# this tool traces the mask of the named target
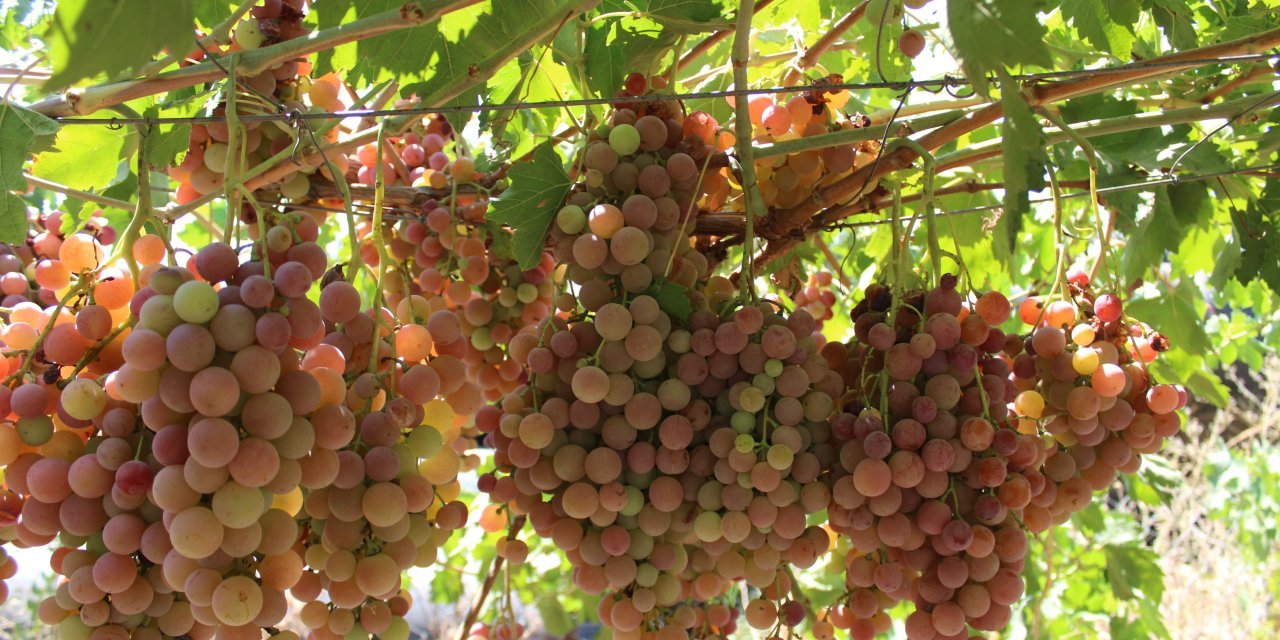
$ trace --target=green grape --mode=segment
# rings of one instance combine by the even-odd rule
[[[18,434],[23,443],[29,446],[39,446],[48,442],[53,434],[54,426],[51,418],[47,416],[37,416],[28,418],[20,418],[16,424]]]
[[[557,225],[565,234],[575,234],[579,233],[586,227],[587,219],[585,211],[579,206],[570,204],[563,207],[558,211],[556,218]]]
[[[306,197],[310,189],[310,181],[306,174],[300,172],[295,174],[292,178],[281,184],[280,189],[281,195],[286,198],[292,200],[299,200]]]
[[[794,453],[789,447],[779,444],[774,444],[768,450],[766,454],[766,460],[769,465],[775,469],[781,471],[790,467],[794,459]]]
[[[755,440],[750,434],[740,434],[734,438],[734,446],[736,450],[742,453],[749,453],[755,448]]]
[[[616,153],[620,156],[626,156],[635,153],[639,147],[641,142],[640,135],[634,126],[627,124],[619,124],[610,131],[608,138],[609,144]]]
[[[441,450],[443,443],[440,431],[434,428],[416,428],[409,432],[407,443],[411,451],[420,458],[432,458]]]
[[[745,412],[755,413],[763,409],[765,401],[765,395],[763,391],[754,387],[748,387],[741,392],[739,402]]]
[[[198,324],[209,322],[219,310],[219,303],[216,291],[208,283],[194,280],[185,283],[178,287],[173,296],[173,309],[183,321]]]
[[[243,50],[253,50],[261,47],[266,40],[266,36],[259,27],[256,19],[249,18],[241,21],[237,26],[234,35],[234,41]]]

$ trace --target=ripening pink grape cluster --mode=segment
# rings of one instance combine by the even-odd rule
[[[818,272],[811,275],[805,285],[797,292],[793,298],[796,308],[806,310],[815,320],[820,331],[826,321],[833,317],[836,304],[836,293],[833,289],[833,275],[828,272]]]
[[[1124,319],[1117,296],[1089,294],[1087,278],[1073,274],[1075,300],[1048,302],[1033,297],[1019,306],[1019,317],[1035,329],[1025,339],[999,330],[1012,313],[1010,302],[998,292],[985,292],[968,305],[956,290],[956,279],[946,275],[937,289],[896,299],[888,289],[874,284],[853,312],[856,339],[848,345],[831,344],[825,352],[834,367],[841,367],[852,390],[844,412],[832,424],[832,434],[841,445],[839,466],[832,473],[831,527],[848,538],[852,549],[845,559],[848,598],[831,608],[814,630],[820,639],[833,637],[836,629],[848,629],[854,638],[870,638],[889,629],[888,609],[905,600],[914,606],[905,623],[911,639],[966,638],[969,632],[1003,630],[1023,592],[1028,533],[1040,533],[1090,504],[1093,492],[1107,488],[1120,472],[1136,472],[1142,453],[1158,452],[1164,439],[1177,432],[1186,395],[1178,386],[1153,384],[1143,366],[1168,344],[1144,325]]]
[[[178,268],[158,236],[141,236],[131,246],[140,277],[105,277],[100,247],[74,276],[86,283],[85,295],[58,309],[18,304],[2,327],[6,338],[33,337],[7,363],[15,373],[14,386],[0,387],[0,460],[5,484],[0,494],[0,535],[26,547],[58,541],[51,566],[61,578],[54,596],[39,604],[39,618],[68,638],[260,638],[266,630],[286,640],[297,634],[273,631],[286,616],[289,598],[305,603],[299,613],[312,638],[366,637],[407,638],[410,597],[400,589],[403,570],[435,562],[439,546],[468,519],[456,477],[463,464],[459,434],[483,401],[462,360],[447,351],[462,335],[452,312],[426,318],[412,299],[390,308],[366,308],[357,289],[340,278],[316,242],[320,228],[310,214],[273,213],[258,241],[240,253],[223,242],[207,245]],[[13,572],[6,560],[0,575]]]
[[[53,211],[44,216],[31,213],[28,226],[28,238],[25,244],[0,246],[0,305],[11,308],[23,303],[33,303],[42,308],[54,306],[73,284],[78,283],[82,272],[95,270],[105,257],[105,252],[116,240],[117,232],[103,217],[94,214],[81,227],[73,229],[74,223],[68,215],[61,211]],[[119,278],[122,274],[114,270],[100,275],[102,279]]]
[[[877,142],[828,146],[821,149],[759,159],[755,161],[761,196],[769,207],[790,208],[811,197],[813,190],[850,172],[875,157]],[[865,126],[848,120],[839,120],[835,117],[850,97],[847,91],[830,91],[815,89],[798,94],[792,93],[777,96],[755,95],[748,98],[748,111],[757,143],[767,144]]]
[[[178,183],[173,197],[178,204],[185,204],[223,189],[228,171],[241,172],[259,164],[277,153],[291,148],[296,141],[290,131],[262,121],[242,122],[243,130],[233,133],[226,122],[192,125],[188,150],[181,162],[168,168],[168,175]],[[237,92],[237,114],[246,115],[277,112],[274,104],[263,104],[268,101],[302,109],[302,99],[312,85],[308,76],[313,65],[304,58],[286,61],[258,75],[240,79],[244,86]],[[250,50],[305,36],[306,0],[260,0],[250,13],[235,26],[232,32],[233,41],[226,52]],[[300,198],[306,195],[309,185],[307,174],[299,171],[279,185],[286,198]],[[223,116],[228,106],[225,100],[214,109],[214,115]],[[238,165],[241,149],[247,158],[243,166]],[[196,50],[193,57],[203,57],[203,51]],[[314,95],[327,95],[327,91],[317,90]]]
[[[1137,473],[1144,455],[1158,452],[1166,439],[1176,434],[1182,425],[1179,411],[1189,399],[1182,386],[1156,383],[1145,366],[1169,346],[1167,340],[1142,323],[1125,317],[1119,297],[1106,292],[1095,297],[1083,272],[1071,278],[1077,298],[1070,300],[1024,302],[1019,311],[1022,322],[1033,327],[1029,339],[1007,352],[1012,359],[1010,378],[1019,392],[1012,405],[1019,431],[1045,435],[1050,444],[1042,471],[1046,479],[1045,496],[1028,505],[1023,516],[1028,530],[1040,531],[1065,521],[1074,512],[1088,506],[1094,492],[1110,487],[1119,473]]]
[[[444,190],[452,184],[470,183],[478,177],[474,160],[465,156],[453,158],[444,150],[454,137],[451,124],[442,116],[427,116],[411,131],[402,136],[392,136],[386,140],[386,149],[379,155],[376,142],[360,146],[348,159],[348,165],[356,168],[353,182],[370,186],[374,185],[378,160],[383,162],[385,184],[389,186],[400,185]]]
[[[389,304],[400,304],[409,298],[425,317],[444,310],[455,314],[463,339],[442,345],[442,351],[462,359],[467,363],[467,380],[475,382],[486,402],[495,402],[523,381],[524,376],[519,366],[507,356],[507,346],[517,333],[530,330],[550,313],[554,284],[550,275],[555,265],[548,253],[532,269],[521,269],[514,258],[494,249],[511,244],[511,231],[485,222],[489,198],[469,188],[478,177],[469,158],[452,159],[443,149],[453,138],[448,122],[441,117],[427,117],[411,133],[391,140],[392,152],[401,160],[400,166],[388,159],[387,176],[398,175],[401,166],[411,169],[410,183],[448,194],[425,198],[419,207],[426,213],[419,219],[406,218],[383,228],[387,252],[396,263],[383,279],[382,292]],[[381,259],[377,247],[373,246],[371,221],[357,224],[357,234],[367,242],[359,248],[365,264],[377,266]],[[372,146],[362,147],[353,159],[361,164],[361,181],[370,180],[377,157]]]
[[[832,505],[828,511],[832,528],[849,539],[851,550],[845,558],[847,597],[829,610],[825,620],[815,625],[815,635],[823,640],[833,637],[837,628],[847,630],[853,638],[866,639],[889,630],[887,610],[904,601],[915,606],[905,623],[909,639],[968,638],[968,629],[999,630],[1009,622],[1012,605],[1021,597],[1027,540],[1019,521],[1021,511],[1045,483],[1037,470],[1044,456],[1038,439],[1005,426],[1014,389],[1007,379],[1009,365],[1000,355],[1007,341],[1018,340],[997,328],[1010,316],[1009,302],[997,292],[982,294],[972,313],[964,304],[954,276],[944,276],[939,286],[925,293],[897,295],[881,285],[872,285],[853,312],[855,339],[846,346],[832,344],[827,357],[843,370],[852,391],[844,412],[833,421],[832,432],[839,447],[839,463],[832,470]]]
[[[574,565],[573,582],[587,593],[606,593],[597,612],[617,637],[710,638],[733,633],[741,606],[751,627],[776,630],[804,612],[790,597],[789,566],[811,567],[830,545],[827,532],[807,519],[826,508],[831,494],[821,477],[831,458],[828,423],[844,383],[819,354],[821,343],[813,318],[803,311],[784,317],[769,303],[739,300],[733,283],[710,275],[706,257],[692,248],[686,216],[698,199],[698,164],[689,151],[706,155],[714,138],[650,115],[619,112],[608,127],[596,131],[584,151],[582,181],[557,214],[551,241],[574,287],[556,300],[561,313],[512,341],[511,354],[529,370],[528,385],[477,415],[477,424],[494,447],[497,472],[482,476],[480,486],[499,507],[526,516],[538,535],[552,539]],[[514,539],[498,548],[511,562],[523,562],[528,547]],[[737,603],[732,586],[743,581],[761,591],[750,603]],[[688,318],[671,310],[672,297],[694,309]]]

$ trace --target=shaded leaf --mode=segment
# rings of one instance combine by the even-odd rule
[[[192,46],[194,39],[194,14],[191,0],[60,0],[43,36],[53,73],[44,87],[48,90],[60,89],[85,79],[103,75],[112,76],[145,64],[163,50],[184,51]]]
[[[540,260],[549,226],[569,191],[571,183],[552,144],[546,143],[536,148],[531,161],[514,164],[509,171],[510,187],[498,198],[494,200],[486,218],[490,221],[504,224],[514,230],[512,246],[514,255],[522,269],[531,269]]]
[[[54,135],[59,131],[59,125],[54,121],[40,114],[8,103],[0,102],[0,189],[7,191],[26,191],[26,182],[23,176],[22,166],[26,160],[28,152],[38,137]]]
[[[1280,255],[1280,182],[1268,180],[1261,196],[1233,218],[1235,234],[1238,238],[1241,251],[1239,266],[1235,276],[1245,285],[1257,278],[1267,284],[1273,292],[1280,292],[1280,261],[1275,258]]]
[[[1146,0],[1146,8],[1164,33],[1165,37],[1175,48],[1182,49],[1193,48],[1199,45],[1194,22],[1194,13],[1184,0]]]
[[[549,593],[544,593],[536,598],[536,605],[546,633],[555,636],[564,636],[573,630],[574,626],[557,594]]]
[[[648,19],[608,19],[588,29],[583,53],[590,91],[600,96],[612,96],[621,89],[626,76],[633,71],[649,74],[659,72],[658,62],[679,39],[679,35],[673,30],[665,29],[659,24]]]
[[[1102,547],[1106,557],[1106,573],[1112,592],[1118,599],[1127,600],[1135,598],[1139,594],[1158,602],[1164,592],[1163,573],[1159,566],[1156,554],[1152,551],[1134,544],[1109,544]]]
[[[983,90],[985,77],[988,72],[1016,65],[1030,65],[1049,66],[1052,62],[1046,42],[1046,28],[1037,13],[1036,3],[1025,0],[947,0],[947,15],[953,42],[965,68],[966,75]]]
[[[734,28],[734,23],[726,18],[735,7],[737,3],[730,4],[717,0],[649,0],[635,3],[636,8],[667,28],[683,33],[695,33]]]
[[[26,202],[16,195],[7,191],[0,192],[0,241],[9,244],[20,244],[25,240],[27,228],[27,207]]]
[[[645,292],[656,300],[661,310],[683,323],[687,323],[693,311],[687,288],[681,285],[662,278],[655,278],[654,284]]]
[[[1062,13],[1082,37],[1099,50],[1109,52],[1115,57],[1121,59],[1130,58],[1136,37],[1133,31],[1133,26],[1137,21],[1140,11],[1139,0],[1066,0],[1062,5]]]
[[[1001,103],[1004,109],[1004,118],[1001,128],[1003,139],[1003,171],[1005,187],[1004,210],[995,227],[996,248],[1006,255],[1012,255],[1017,240],[1017,236],[1023,225],[1023,218],[1029,211],[1029,191],[1045,188],[1044,166],[1048,159],[1045,150],[1045,138],[1042,128],[1018,87],[1018,83],[1006,77],[1002,82]]]
[[[1210,352],[1212,347],[1204,328],[1203,317],[1203,297],[1190,279],[1183,279],[1176,288],[1163,290],[1155,297],[1125,301],[1125,314],[1148,322],[1153,328],[1169,338],[1174,349],[1184,349],[1194,353]]]

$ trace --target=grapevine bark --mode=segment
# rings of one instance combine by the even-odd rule
[[[1245,38],[1212,46],[1180,52],[1077,79],[1031,87],[1026,91],[1028,104],[1032,107],[1099,92],[1207,65],[1210,59],[1262,52],[1280,45],[1280,29],[1274,29]],[[815,192],[810,200],[789,209],[776,211],[763,226],[763,232],[774,239],[758,259],[763,264],[782,254],[800,240],[811,220],[828,206],[856,196],[885,175],[910,167],[920,155],[911,148],[901,147],[841,180]],[[967,114],[963,117],[927,133],[918,140],[921,147],[931,151],[998,120],[1004,114],[1001,105],[997,103]],[[1186,60],[1186,65],[1168,64]]]

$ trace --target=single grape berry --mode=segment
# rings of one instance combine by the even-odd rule
[[[648,82],[644,74],[637,72],[633,72],[627,76],[624,82],[624,88],[629,95],[636,96],[640,96],[646,94]]]
[[[923,52],[925,45],[925,38],[918,31],[912,30],[907,30],[900,36],[898,44],[902,54],[908,58],[914,59]]]
[[[1069,282],[1081,288],[1087,287],[1090,283],[1091,279],[1087,271],[1078,266],[1073,266],[1067,269],[1066,275]]]
[[[1094,307],[1098,318],[1105,322],[1113,322],[1120,319],[1122,312],[1122,307],[1119,298],[1113,294],[1102,294],[1095,299]]]

